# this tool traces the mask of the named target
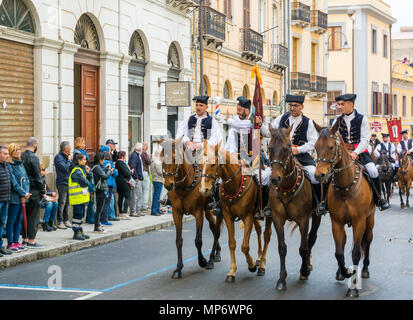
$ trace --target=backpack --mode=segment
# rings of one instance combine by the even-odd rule
[[[98,165],[96,165],[91,169],[92,175],[92,181],[90,182],[92,182],[94,193],[97,190],[101,190],[101,179],[99,179],[99,180],[95,185],[93,171]],[[91,183],[89,183],[89,188],[91,187]],[[89,190],[89,192],[93,192],[91,191]]]

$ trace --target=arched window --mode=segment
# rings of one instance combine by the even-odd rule
[[[132,36],[130,41],[129,48],[129,55],[133,57],[133,58],[142,62],[145,62],[145,50],[143,42],[141,37],[137,31],[135,31]]]
[[[278,95],[276,90],[275,92],[274,90],[273,95],[272,105],[278,105]]]
[[[34,34],[35,32],[35,28],[33,18],[28,7],[27,7],[22,0],[2,0],[0,7],[0,25],[15,29],[16,30],[28,32]]]
[[[273,8],[273,15],[272,24],[272,28],[275,28],[272,30],[273,36],[273,44],[278,44],[279,42],[279,36],[278,38],[279,33],[279,29],[275,27],[279,26],[278,25],[278,9],[276,5],[274,3]]]
[[[250,91],[248,85],[244,85],[243,90],[243,94],[242,94],[245,98],[250,99]]]
[[[224,85],[224,88],[223,93],[224,99],[231,99],[233,98],[232,87],[229,81],[227,80]]]
[[[201,95],[207,96],[211,96],[210,82],[209,81],[208,77],[205,75],[204,75],[202,80],[203,86],[203,92],[202,90]]]
[[[81,45],[82,48],[95,50],[100,52],[100,46],[98,34],[95,26],[93,22],[89,16],[84,13],[79,19],[76,25],[74,36],[74,43]]]

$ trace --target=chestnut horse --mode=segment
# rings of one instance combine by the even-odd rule
[[[398,179],[398,183],[401,206],[402,209],[409,208],[409,202],[410,188],[412,183],[413,177],[413,167],[411,163],[410,157],[407,152],[403,152],[399,154],[398,153],[399,169],[397,173]],[[406,197],[406,205],[404,204],[403,199],[403,195],[407,196]]]
[[[182,233],[183,215],[188,213],[194,216],[196,221],[196,232],[195,245],[198,251],[198,263],[201,268],[214,269],[214,262],[219,262],[221,258],[220,254],[221,248],[218,241],[219,235],[219,227],[215,220],[211,211],[207,206],[209,199],[200,194],[199,190],[200,174],[203,166],[199,164],[195,165],[187,161],[187,157],[183,155],[181,147],[182,145],[182,139],[174,141],[163,141],[161,144],[163,148],[161,153],[164,181],[164,185],[168,192],[168,196],[172,204],[172,213],[176,230],[176,243],[178,258],[177,268],[173,273],[172,278],[178,279],[182,277],[183,262],[182,257],[182,248],[183,242]],[[214,235],[214,243],[208,263],[202,254],[202,234],[204,214],[208,221],[210,229]]]
[[[303,167],[297,163],[292,153],[292,145],[290,139],[291,128],[270,129],[271,133],[271,140],[268,149],[272,169],[271,176],[271,185],[269,198],[272,215],[272,220],[277,233],[278,243],[278,249],[281,267],[280,272],[280,277],[276,286],[276,290],[286,290],[286,279],[287,275],[285,261],[287,250],[284,234],[284,226],[287,220],[296,222],[294,229],[298,226],[301,234],[301,241],[299,252],[302,259],[302,264],[300,270],[300,280],[307,280],[312,268],[310,258],[312,249],[315,243],[317,236],[317,231],[321,221],[321,217],[316,215],[315,210],[317,205],[313,200],[313,192],[310,179],[305,175]],[[312,220],[311,230],[308,234],[310,217]]]
[[[352,226],[353,232],[353,245],[352,254],[353,266],[357,266],[364,253],[363,268],[361,274],[362,278],[369,278],[369,256],[370,246],[373,236],[375,205],[372,188],[362,171],[362,166],[352,160],[348,152],[345,144],[341,136],[338,132],[339,124],[338,120],[332,128],[322,128],[315,123],[315,126],[320,135],[315,145],[318,157],[315,175],[316,179],[322,183],[326,183],[331,172],[332,174],[332,180],[328,190],[327,199],[336,251],[335,256],[338,262],[338,269],[336,273],[336,280],[341,281],[356,274],[356,270],[349,274],[345,266],[344,251],[346,239],[345,225]],[[358,297],[358,286],[350,286],[347,292],[347,296],[354,297]]]
[[[258,208],[256,208],[256,199],[258,191],[258,185],[254,182],[252,169],[244,164],[238,159],[236,154],[221,150],[219,145],[212,146],[205,144],[204,162],[200,192],[206,196],[211,195],[214,189],[217,178],[222,178],[222,183],[220,189],[220,201],[222,209],[222,215],[228,230],[229,246],[231,258],[231,263],[230,270],[226,277],[226,282],[234,282],[237,268],[235,254],[236,243],[235,236],[235,228],[234,223],[236,218],[241,219],[244,225],[244,235],[241,249],[245,256],[248,266],[249,272],[256,272],[262,255],[261,226],[259,220],[254,219],[254,215]],[[258,258],[255,263],[249,252],[249,243],[253,225],[257,233],[258,243]],[[268,242],[270,236],[267,233]]]

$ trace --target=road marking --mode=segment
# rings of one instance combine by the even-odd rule
[[[97,293],[101,293],[101,291],[94,289],[69,288],[55,288],[43,286],[18,285],[4,284],[0,284],[0,289],[11,289],[22,290],[43,291],[58,292],[62,292],[83,293],[90,293],[88,294]]]

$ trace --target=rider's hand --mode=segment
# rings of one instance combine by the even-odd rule
[[[350,155],[353,161],[355,161],[356,160],[358,156],[355,152],[351,152]]]
[[[292,151],[293,155],[295,155],[299,154],[298,149],[298,147],[292,147]]]
[[[187,141],[186,143],[186,147],[191,151],[195,150],[194,149],[193,143],[191,141]]]

